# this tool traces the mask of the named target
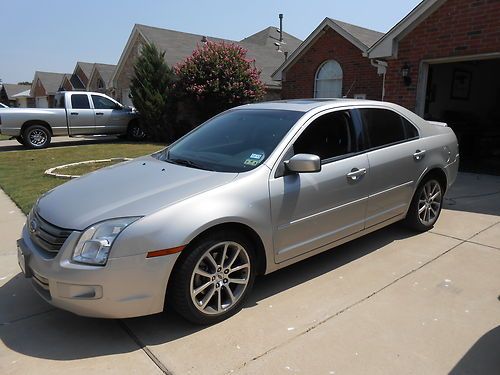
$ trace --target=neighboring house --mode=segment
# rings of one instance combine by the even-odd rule
[[[115,91],[115,97],[125,105],[133,105],[129,97],[131,79],[133,75],[133,66],[143,45],[147,43],[152,43],[161,51],[165,51],[166,62],[171,68],[186,59],[197,47],[207,40],[217,42],[235,43],[248,50],[247,57],[255,60],[256,67],[262,71],[261,78],[266,86],[269,98],[280,98],[280,84],[272,79],[271,74],[285,59],[285,55],[294,51],[299,45],[301,41],[293,36],[283,32],[281,44],[279,31],[272,27],[267,28],[238,42],[159,28],[136,24],[133,29],[112,78],[113,87]]]
[[[12,96],[15,98],[16,102],[16,107],[25,108],[31,108],[35,107],[35,100],[31,95],[31,87],[27,85],[28,89]]]
[[[93,67],[89,76],[89,80],[87,86],[87,91],[99,92],[110,95],[112,92],[112,84],[111,80],[114,73],[116,69],[116,65],[96,63],[93,66]]]
[[[367,57],[375,61],[379,60],[388,65],[385,82],[385,100],[398,103],[429,119],[447,122],[456,132],[460,141],[461,165],[467,170],[480,170],[500,175],[500,1],[440,0],[424,0],[409,14],[368,50]]]
[[[7,84],[3,84],[0,88],[0,102],[10,107],[15,107],[19,106],[17,100],[16,95],[27,90],[30,91],[30,85]]]
[[[31,88],[31,95],[35,101],[35,106],[38,108],[52,108],[54,103],[54,97],[56,93],[62,89],[61,84],[65,75],[68,76],[69,74],[60,73],[44,72],[36,71]]]
[[[325,18],[319,25],[281,66],[272,74],[273,78],[282,82],[282,99],[315,97],[326,98],[352,97],[381,100],[382,78],[377,72],[377,67],[372,66],[367,58],[363,57],[363,53],[385,34],[329,18]]]
[[[86,91],[87,87],[94,64],[95,63],[81,62],[78,61],[72,74],[68,74],[64,76],[62,81],[60,85],[66,91]]]

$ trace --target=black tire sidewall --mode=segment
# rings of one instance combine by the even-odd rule
[[[405,220],[408,226],[413,229],[422,232],[432,229],[439,218],[442,209],[444,198],[444,189],[442,184],[439,180],[431,177],[425,179],[421,182],[416,190],[409,208],[408,213]],[[440,206],[439,211],[435,220],[431,225],[426,225],[421,222],[418,213],[418,201],[424,187],[429,181],[433,181],[439,184],[441,191],[441,195]]]
[[[246,237],[236,232],[217,232],[209,235],[197,241],[193,244],[187,247],[184,251],[189,251],[188,255],[179,260],[180,262],[174,270],[172,277],[173,279],[166,297],[169,303],[179,314],[192,323],[203,325],[213,324],[224,320],[239,312],[245,303],[252,289],[256,274],[257,264],[253,243]],[[190,293],[191,276],[197,263],[202,255],[212,246],[223,241],[230,241],[235,242],[244,247],[248,255],[250,262],[250,274],[248,283],[244,292],[239,301],[223,314],[214,316],[201,313],[193,303]]]
[[[140,123],[138,121],[134,121],[130,123],[127,130],[127,137],[129,140],[136,141],[140,141],[145,139],[146,137],[146,135],[141,127]],[[139,129],[143,134],[143,136],[142,137],[138,137],[134,135],[134,128],[139,128]]]
[[[24,131],[22,137],[24,141],[24,145],[27,147],[34,149],[42,149],[48,147],[51,141],[51,136],[50,132],[45,126],[41,125],[29,125]],[[29,134],[35,130],[40,130],[44,132],[46,136],[46,141],[44,144],[40,145],[35,145],[30,142],[29,138]]]

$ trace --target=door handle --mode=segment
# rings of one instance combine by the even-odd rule
[[[367,172],[366,168],[360,168],[362,169],[354,168],[350,171],[352,172],[347,173],[346,177],[354,181],[358,181],[361,177],[367,173]]]
[[[424,155],[425,157],[426,150],[416,150],[416,151],[413,155],[414,159],[418,161],[422,159],[423,159]]]
[[[75,116],[79,114],[78,112],[71,112],[70,114]]]
[[[101,116],[105,114],[101,112],[97,112],[96,114],[97,116]]]

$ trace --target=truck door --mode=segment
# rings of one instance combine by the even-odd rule
[[[119,104],[104,96],[92,94],[91,96],[95,112],[95,118],[96,134],[122,134],[126,133],[128,124],[130,120],[129,115],[130,112],[126,112]]]
[[[95,118],[94,111],[91,107],[88,94],[84,93],[75,94],[70,94],[71,98],[67,103],[67,107],[68,129],[69,135],[76,135],[95,134]]]

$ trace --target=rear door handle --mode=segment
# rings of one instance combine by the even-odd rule
[[[101,112],[97,112],[96,114],[97,116],[101,116],[105,114]]]
[[[354,181],[358,181],[361,177],[367,173],[367,172],[366,168],[360,168],[362,169],[354,168],[350,171],[352,172],[347,173],[346,177]]]
[[[414,159],[418,161],[422,159],[423,159],[424,155],[425,157],[426,150],[416,150],[416,151],[413,155]]]
[[[75,112],[71,112],[70,114],[75,116],[79,114],[80,113]]]

